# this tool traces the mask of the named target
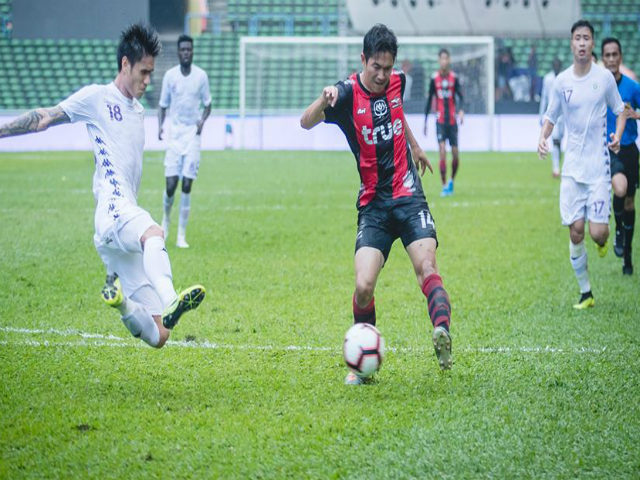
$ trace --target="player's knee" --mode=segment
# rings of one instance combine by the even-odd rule
[[[422,284],[426,278],[435,273],[438,273],[437,264],[436,266],[435,258],[428,258],[421,262],[420,266],[420,270],[417,275],[419,283]]]
[[[570,230],[570,239],[573,244],[576,245],[580,243],[584,240],[584,229],[572,228]]]
[[[189,194],[191,191],[193,180],[188,178],[183,178],[182,185],[182,193]]]
[[[153,225],[147,229],[144,233],[140,239],[140,241],[142,244],[143,248],[146,241],[148,239],[152,237],[160,237],[164,240],[164,232],[162,228],[157,225]]]
[[[366,305],[370,302],[374,295],[375,285],[374,281],[361,275],[356,277],[356,303],[359,305]]]
[[[178,176],[172,176],[170,177],[166,177],[166,192],[169,197],[172,197],[175,193],[178,184],[179,178]]]

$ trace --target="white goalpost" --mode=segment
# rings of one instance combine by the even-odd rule
[[[245,127],[248,117],[257,117],[260,121],[269,116],[298,115],[320,94],[323,87],[347,78],[350,74],[361,70],[362,37],[245,37],[240,37],[239,52],[239,130],[241,148],[245,147]],[[404,61],[411,64],[411,84],[405,103],[405,113],[423,113],[431,74],[438,69],[438,53],[442,47],[450,51],[452,69],[457,73],[463,88],[465,113],[487,115],[491,121],[494,113],[494,38],[489,36],[468,36],[442,37],[398,37],[398,52],[396,60],[396,68],[400,69]]]

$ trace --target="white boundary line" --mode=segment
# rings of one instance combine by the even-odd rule
[[[76,341],[60,341],[47,339],[39,340],[0,340],[0,346],[64,347],[110,347],[149,348],[143,342],[134,339],[96,333],[92,333],[71,329],[64,330],[50,329],[31,329],[6,326],[0,326],[0,332],[19,334],[23,336],[28,335],[41,335],[71,337],[82,337]],[[610,351],[606,346],[600,347],[586,347],[582,346],[568,347],[536,346],[532,347],[520,346],[477,347],[470,346],[455,350],[462,353],[502,354],[584,354],[596,355],[607,353],[625,353],[621,350]],[[167,345],[173,347],[212,350],[261,351],[303,351],[340,353],[341,347],[335,347],[300,345],[281,346],[277,345],[225,344],[214,343],[207,340],[201,341],[174,341],[168,340]],[[386,350],[396,353],[420,353],[431,352],[431,348],[411,347],[393,347]]]

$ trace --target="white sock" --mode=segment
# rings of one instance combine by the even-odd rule
[[[184,191],[181,195],[178,231],[178,237],[184,238],[186,234],[186,229],[190,212],[190,194],[184,193]]]
[[[573,244],[570,240],[570,260],[580,288],[580,292],[583,293],[589,292],[591,289],[588,272],[587,259],[587,254],[584,242],[584,240],[578,244]]]
[[[166,190],[164,190],[163,195],[163,208],[165,218],[168,220],[170,216],[175,197],[175,195],[170,197],[167,194]]]
[[[168,305],[175,299],[177,295],[173,286],[171,267],[168,255],[163,238],[158,236],[152,236],[145,241],[143,253],[143,265],[146,274],[160,298],[164,308]]]
[[[160,338],[159,330],[151,314],[141,305],[128,299],[126,303],[128,304],[127,312],[122,314],[122,321],[134,337],[140,338],[148,344],[154,347],[158,345]]]
[[[554,141],[551,158],[552,156],[552,166],[553,172],[559,172],[560,168],[560,156],[561,154],[560,145],[556,145]]]

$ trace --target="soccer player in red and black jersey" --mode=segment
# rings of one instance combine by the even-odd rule
[[[400,237],[411,260],[420,286],[428,302],[428,310],[434,328],[432,338],[441,369],[451,369],[450,303],[436,265],[437,239],[435,225],[423,192],[418,170],[432,169],[426,156],[416,141],[405,119],[402,100],[405,83],[404,73],[393,69],[397,51],[397,40],[393,32],[383,25],[377,24],[365,35],[362,55],[362,72],[354,74],[346,80],[324,88],[321,95],[306,109],[301,118],[301,126],[309,130],[321,122],[337,124],[345,135],[356,160],[361,182],[357,203],[358,213],[358,225],[355,249],[355,290],[352,303],[355,323],[364,322],[376,325],[374,290],[378,276],[396,239]],[[349,384],[359,384],[363,381],[351,372],[344,381]]]
[[[458,77],[450,68],[450,55],[448,50],[443,48],[438,53],[440,68],[432,77],[430,84],[428,98],[425,109],[424,135],[427,136],[427,118],[431,108],[434,96],[436,100],[436,129],[440,160],[439,164],[443,188],[440,196],[448,196],[453,194],[453,182],[456,175],[459,163],[458,140],[458,128],[456,118],[456,106],[460,124],[463,124],[464,114],[462,107],[463,98]],[[448,139],[452,154],[452,172],[451,179],[447,183],[446,176],[447,171],[445,143]]]

